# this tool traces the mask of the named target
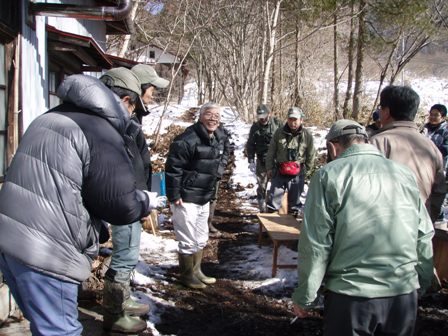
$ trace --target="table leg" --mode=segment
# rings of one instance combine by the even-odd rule
[[[273,240],[273,254],[272,271],[272,277],[275,277],[277,272],[277,265],[278,251],[279,245],[277,241]]]

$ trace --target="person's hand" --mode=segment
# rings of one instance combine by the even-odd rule
[[[167,201],[167,197],[165,196],[160,196],[156,197],[157,208],[164,208],[166,205]]]
[[[305,318],[312,317],[313,315],[313,313],[298,306],[299,305],[294,304],[293,309],[294,314],[299,318]]]
[[[272,170],[268,170],[267,173],[267,179],[270,180],[272,179]]]
[[[182,205],[183,203],[182,199],[181,198],[175,201],[174,202],[175,205]]]
[[[148,196],[149,202],[149,206],[152,210],[152,208],[157,208],[158,205],[157,194],[158,196],[157,192],[151,192],[144,190],[144,193]]]
[[[256,170],[256,163],[252,160],[250,161],[249,162],[249,170],[253,173],[255,174]]]

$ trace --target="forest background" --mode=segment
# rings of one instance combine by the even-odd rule
[[[278,116],[283,117],[290,106],[300,106],[305,111],[309,124],[326,125],[340,118],[351,118],[368,124],[371,113],[378,104],[380,90],[388,84],[409,85],[410,79],[421,78],[445,79],[448,74],[448,2],[444,0],[180,0],[176,1],[154,0],[150,1],[134,1],[132,16],[135,26],[135,33],[125,36],[113,36],[108,41],[108,53],[135,60],[143,60],[146,45],[154,45],[173,54],[181,61],[180,65],[171,69],[171,85],[165,94],[170,99],[182,100],[183,90],[176,90],[174,78],[195,80],[198,88],[198,103],[213,101],[234,108],[245,122],[253,121],[256,105],[266,102]],[[374,81],[376,95],[366,95],[366,86]],[[421,117],[429,111],[420,111]]]

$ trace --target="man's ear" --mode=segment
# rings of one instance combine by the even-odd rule
[[[336,155],[337,151],[336,150],[335,144],[331,142],[327,142],[326,147],[327,145],[327,163],[332,161],[336,159],[337,156]]]
[[[383,124],[383,125],[388,122],[391,118],[390,112],[390,108],[388,107],[383,107],[380,112],[380,120]]]

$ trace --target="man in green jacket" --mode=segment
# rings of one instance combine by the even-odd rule
[[[419,192],[416,180],[411,170],[386,158],[373,146],[367,143],[367,134],[364,128],[356,122],[348,120],[339,120],[331,128],[326,138],[328,153],[332,161],[315,173],[311,180],[305,207],[303,225],[298,246],[298,285],[293,293],[294,311],[297,316],[303,318],[311,315],[309,309],[313,308],[319,287],[323,284],[326,288],[324,318],[324,335],[384,334],[395,335],[413,335],[417,310],[417,288],[423,291],[430,285],[433,275],[432,248],[433,226]]]
[[[303,125],[304,112],[298,107],[290,107],[287,114],[288,119],[284,126],[277,129],[269,146],[266,161],[266,166],[268,177],[271,181],[271,186],[268,195],[268,200],[267,205],[268,211],[273,212],[280,209],[282,198],[285,192],[288,191],[288,212],[295,214],[301,207],[300,196],[303,191],[306,173],[312,171],[315,158],[315,152],[312,134]],[[284,168],[292,167],[296,166],[296,172]]]
[[[271,116],[271,112],[268,106],[264,104],[262,104],[257,107],[257,121],[253,123],[250,130],[248,140],[246,145],[246,149],[249,165],[249,169],[256,174],[257,180],[257,199],[260,212],[265,212],[266,208],[266,191],[268,180],[266,166],[266,156],[270,141],[274,133],[281,124],[277,118]]]

